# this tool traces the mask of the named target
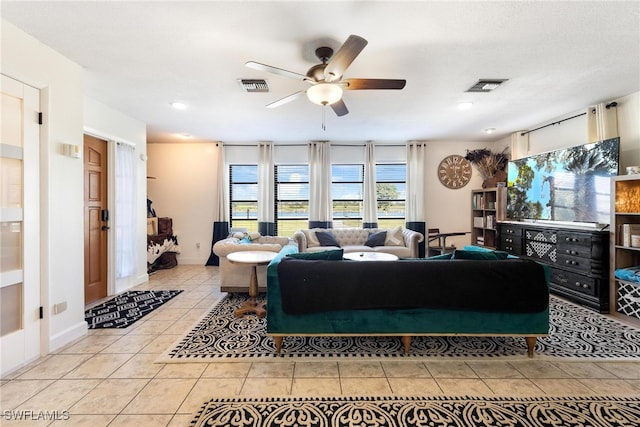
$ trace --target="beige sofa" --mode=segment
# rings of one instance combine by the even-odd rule
[[[252,243],[240,243],[240,239],[232,237],[218,241],[213,245],[213,251],[219,258],[219,267],[221,291],[226,292],[248,292],[251,269],[252,267],[248,265],[234,264],[228,261],[226,256],[232,252],[245,251],[264,251],[279,252],[285,244],[293,244],[292,240],[286,237],[262,236],[250,241]],[[266,265],[257,266],[259,292],[264,292],[266,289]]]
[[[418,257],[418,244],[424,240],[424,236],[420,233],[415,231],[400,227],[388,229],[338,228],[340,229],[319,229],[321,228],[299,230],[294,234],[293,239],[297,243],[299,252],[306,252],[321,251],[338,248],[335,246],[322,246],[318,240],[316,235],[316,231],[325,232],[330,231],[345,253],[352,252],[380,252],[393,254],[401,258],[413,258]],[[381,231],[387,231],[384,245],[372,247],[365,245],[370,235]]]

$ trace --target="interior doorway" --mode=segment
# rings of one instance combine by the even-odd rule
[[[108,145],[107,141],[85,134],[84,139],[84,279],[85,305],[106,297],[108,293],[108,245],[109,222],[108,199]]]

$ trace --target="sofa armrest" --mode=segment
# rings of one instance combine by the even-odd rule
[[[414,258],[418,257],[419,251],[418,247],[419,243],[424,241],[424,235],[416,231],[405,228],[404,227],[402,232],[405,244],[405,246],[409,248],[411,252],[410,256]]]
[[[305,234],[302,230],[299,230],[294,233],[293,238],[297,245],[299,253],[300,252],[305,252],[308,246],[307,240]]]
[[[282,245],[275,243],[256,243],[242,244],[238,243],[239,240],[235,238],[228,238],[216,242],[213,247],[213,252],[220,257],[225,257],[230,253],[242,251],[265,251],[278,252],[282,249]]]

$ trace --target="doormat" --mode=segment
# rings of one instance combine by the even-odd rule
[[[89,329],[112,328],[125,328],[154,310],[183,291],[181,290],[159,290],[157,291],[129,291],[115,297],[110,300],[85,311],[85,319],[89,325]]]
[[[190,427],[209,426],[251,426],[256,427],[295,426],[324,427],[360,426],[398,427],[403,426],[610,426],[640,426],[640,398],[604,397],[537,397],[533,398],[467,397],[412,397],[376,396],[372,397],[328,397],[244,398],[214,399],[204,404],[190,423]]]
[[[157,361],[161,363],[202,362],[223,361],[227,362],[301,360],[336,360],[351,359],[388,360],[455,359],[506,358],[527,359],[527,349],[524,338],[517,336],[496,337],[488,336],[413,336],[409,354],[405,354],[400,337],[386,336],[359,336],[355,337],[325,336],[308,337],[302,336],[285,337],[280,356],[276,352],[273,338],[266,335],[266,319],[251,315],[236,318],[233,313],[247,298],[241,294],[228,295],[218,303],[182,337],[175,342]],[[534,357],[538,359],[589,360],[640,360],[640,330],[608,317],[552,296],[550,300],[550,328],[548,337],[538,338]]]

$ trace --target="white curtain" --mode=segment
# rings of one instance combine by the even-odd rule
[[[375,146],[373,142],[367,142],[365,146],[364,173],[364,203],[363,222],[366,224],[377,223],[377,190],[376,192]]]
[[[525,157],[529,154],[529,133],[525,133],[525,135],[522,135],[523,131],[519,131],[511,134],[510,151],[510,159],[513,160],[519,159]]]
[[[330,144],[326,141],[318,141],[316,142],[310,142],[308,146],[309,175],[310,185],[310,194],[309,221],[332,221],[331,184],[331,171]]]
[[[426,181],[425,172],[427,168],[427,150],[426,143],[412,141],[407,143],[406,147],[407,155],[407,165],[406,218],[406,222],[426,222],[425,212],[427,211],[427,204],[424,190]]]
[[[227,199],[228,183],[227,172],[225,162],[224,147],[223,143],[216,143],[215,149],[217,160],[216,169],[217,167],[217,178],[218,186],[214,190],[215,194],[214,201],[214,222],[224,222],[228,221],[228,212]]]
[[[269,142],[260,142],[258,145],[259,152],[258,171],[258,222],[265,222],[270,223],[274,222],[274,177],[273,154],[273,143]]]
[[[588,142],[595,142],[607,139],[619,137],[617,119],[617,108],[611,104],[601,103],[589,107],[587,111],[588,137]],[[608,104],[610,108],[606,108]]]
[[[116,148],[116,160],[115,169],[116,173],[115,186],[115,220],[116,234],[115,238],[116,254],[116,278],[121,279],[135,274],[136,264],[136,181],[135,148],[129,144],[117,143]]]

